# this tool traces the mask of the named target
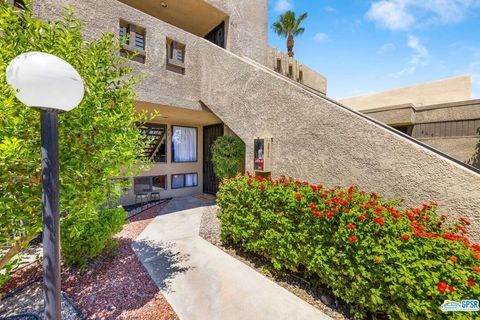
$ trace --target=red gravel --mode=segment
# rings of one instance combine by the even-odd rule
[[[121,241],[115,256],[104,254],[90,264],[89,270],[85,275],[73,270],[64,270],[62,276],[62,289],[67,292],[85,316],[89,319],[117,319],[162,320],[179,319],[176,315],[136,256],[131,247],[131,243],[158,214],[165,203],[151,208],[131,218],[129,222],[116,237]],[[40,274],[40,264],[37,263],[18,271],[12,276],[12,280],[0,289],[0,295],[9,291]]]

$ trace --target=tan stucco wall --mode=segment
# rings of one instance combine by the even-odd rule
[[[288,77],[320,92],[326,95],[327,85],[327,78],[310,68],[304,65],[296,59],[289,57],[287,53],[281,51],[276,48],[269,46],[268,62],[267,67],[268,67]],[[277,60],[281,60],[281,70],[277,70]],[[292,66],[293,76],[289,76],[289,68],[290,64]],[[303,74],[303,79],[300,79],[300,70]]]
[[[477,211],[480,206],[480,175],[466,169],[400,136],[395,135],[375,124],[339,107],[328,100],[314,95],[275,74],[238,57],[223,52],[202,41],[199,45],[203,53],[200,58],[202,69],[202,101],[245,141],[247,146],[247,170],[252,170],[254,138],[260,136],[273,137],[273,176],[286,175],[331,186],[336,185],[346,186],[356,184],[369,191],[376,191],[386,196],[405,200],[405,206],[418,205],[430,200],[436,200],[444,211],[454,215],[463,214],[473,221],[472,230],[474,239],[480,240],[480,216]],[[210,67],[218,60],[223,61],[214,68]]]
[[[204,0],[225,12],[229,15],[228,27],[227,50],[235,53],[239,55],[243,55],[251,58],[262,64],[266,64],[267,60],[268,50],[267,46],[268,40],[268,0]]]
[[[458,77],[421,84],[363,96],[347,98],[339,100],[342,104],[359,111],[376,108],[406,104],[410,103],[418,107],[428,105],[447,103],[467,100],[471,99],[471,76],[461,76]]]
[[[45,20],[52,20],[58,18],[66,6],[73,5],[76,9],[77,16],[85,22],[84,34],[88,38],[98,38],[105,32],[112,32],[118,35],[119,20],[124,19],[136,25],[146,28],[146,59],[145,64],[131,63],[135,70],[148,76],[141,85],[137,86],[139,100],[158,104],[189,108],[201,110],[198,80],[199,76],[199,65],[198,58],[201,54],[196,45],[199,38],[187,32],[166,23],[116,0],[97,1],[93,0],[37,0],[33,2],[35,14]],[[267,0],[207,0],[208,3],[229,14],[229,18],[227,22],[227,49],[237,54],[247,56],[265,65],[267,57],[268,15]],[[166,70],[166,54],[165,50],[167,37],[175,40],[186,45],[185,70],[185,75],[177,74]]]
[[[366,110],[362,111],[362,112],[371,117],[382,122],[392,126],[400,125],[407,125],[415,123],[416,115],[415,111],[414,106],[410,104],[405,105],[397,106],[393,108],[378,108],[370,110]]]
[[[469,100],[467,101],[461,101],[453,103],[419,107],[416,108],[416,122],[419,123],[435,122],[450,121],[463,120],[476,119],[480,119],[480,100]]]
[[[416,205],[429,200],[436,200],[446,212],[455,215],[462,213],[472,221],[472,237],[480,240],[480,217],[477,212],[480,207],[480,176],[377,125],[336,105],[327,99],[316,96],[266,68],[224,50],[204,40],[188,34],[111,0],[101,2],[72,0],[64,2],[75,3],[81,17],[93,24],[87,28],[100,29],[91,33],[98,34],[103,30],[115,30],[120,16],[148,26],[147,37],[154,45],[147,44],[147,64],[139,67],[151,75],[138,89],[141,100],[200,110],[200,99],[247,144],[247,169],[252,170],[253,138],[260,136],[273,136],[273,176],[281,174],[324,184],[345,186],[356,184],[367,190],[380,192],[386,196],[405,199],[407,205]],[[187,70],[185,76],[170,74],[164,67],[165,53],[164,36],[181,38],[187,45]],[[51,10],[58,10],[58,1],[44,0],[36,7],[40,16],[50,17]]]
[[[450,137],[446,138],[439,138],[423,139],[419,139],[420,141],[448,154],[457,159],[464,162],[480,167],[480,137]]]

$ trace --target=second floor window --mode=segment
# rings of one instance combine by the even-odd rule
[[[122,49],[121,53],[125,56],[128,54],[134,54],[133,60],[138,62],[145,63],[146,34],[146,29],[125,21],[124,20],[120,20],[119,38],[122,43]]]

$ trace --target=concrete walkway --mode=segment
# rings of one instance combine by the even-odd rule
[[[163,294],[181,319],[186,320],[231,320],[236,319],[249,320],[286,319],[290,320],[313,319],[330,319],[329,317],[283,288],[257,272],[198,236],[202,212],[205,206],[214,205],[192,197],[173,199],[139,236],[131,246]]]

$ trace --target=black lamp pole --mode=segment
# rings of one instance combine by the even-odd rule
[[[42,214],[44,228],[43,233],[44,281],[44,297],[45,319],[50,320],[61,320],[61,308],[60,245],[59,188],[58,138],[58,115],[57,111],[41,110],[41,117],[42,177]]]

